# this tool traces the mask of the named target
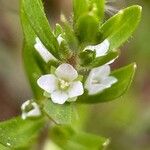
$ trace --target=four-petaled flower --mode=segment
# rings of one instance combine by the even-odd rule
[[[88,91],[89,96],[90,95],[93,95],[104,91],[105,89],[110,88],[113,84],[117,82],[117,79],[115,77],[111,76],[109,76],[110,74],[110,66],[106,64],[107,65],[100,66],[102,67],[93,68],[90,73],[85,83],[85,87]]]
[[[22,116],[21,116],[23,120],[24,120],[29,117],[37,117],[41,115],[41,112],[39,107],[37,103],[31,100],[27,100],[29,101],[24,102],[21,107],[22,112]]]
[[[63,104],[67,101],[74,101],[78,98],[76,97],[79,96],[83,94],[84,90],[83,91],[83,86],[81,82],[77,80],[78,76],[78,74],[76,70],[69,64],[62,64],[56,69],[55,74],[52,74],[44,75],[39,78],[37,82],[40,87],[45,91],[50,94],[51,100],[55,103],[59,104]]]

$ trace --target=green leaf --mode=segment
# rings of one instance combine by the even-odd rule
[[[95,52],[93,51],[87,50],[81,53],[80,54],[80,60],[81,58],[80,62],[82,66],[87,68],[88,69],[92,69],[92,68],[101,66],[117,58],[119,54],[119,52],[117,51],[110,51],[107,55],[95,58],[96,56],[95,57]]]
[[[73,5],[74,19],[74,23],[75,25],[77,21],[80,17],[81,16],[89,13],[93,13],[94,16],[98,18],[99,22],[101,22],[103,18],[104,14],[104,10],[105,0],[73,0]]]
[[[88,11],[88,0],[73,0],[73,5],[74,19],[74,24],[75,24],[79,17],[84,14]]]
[[[24,9],[24,11],[31,26],[35,33],[40,39],[45,46],[50,52],[51,53],[57,58],[59,58],[58,53],[58,44],[57,40],[53,34],[47,19],[43,9],[42,1],[40,0],[22,0],[21,6],[22,4],[22,9]]]
[[[0,150],[11,150],[9,148],[4,146],[5,145],[0,144]]]
[[[43,127],[44,123],[44,119],[42,118],[37,118],[32,120],[26,119],[28,120],[23,120],[19,117],[3,122],[0,123],[0,143],[5,146],[9,148],[14,149],[21,147],[23,147],[33,142],[33,138],[34,140],[38,135]]]
[[[99,24],[99,20],[93,15],[89,14],[84,14],[86,15],[82,15],[78,20],[75,26],[75,30],[79,40],[82,43],[91,44],[95,43],[97,37]]]
[[[141,13],[142,9],[141,6],[135,5],[133,6],[132,6],[120,11],[114,16],[107,21],[101,26],[99,31],[101,35],[99,41],[102,41],[107,38],[110,42],[110,48],[111,50],[117,48],[125,42],[131,35],[136,28],[141,18]]]
[[[92,5],[95,4],[96,6],[95,10],[96,8],[96,14],[99,19],[99,20],[101,23],[104,15],[104,12],[105,0],[90,0]]]
[[[119,53],[118,51],[111,51],[105,56],[103,56],[95,58],[88,66],[88,67],[92,69],[92,68],[101,66],[113,60],[114,59],[116,59],[118,57]]]
[[[133,79],[135,73],[136,65],[134,62],[133,64],[131,64],[127,66],[117,70],[113,72],[112,73],[111,75],[117,78],[118,82],[112,85],[111,88],[109,88],[105,90],[101,93],[95,95],[91,95],[89,96],[86,90],[85,94],[80,97],[79,97],[77,102],[80,103],[97,103],[110,101],[115,99],[119,97],[125,93],[128,89],[130,86]]]
[[[38,55],[34,47],[35,41],[36,36],[29,23],[23,9],[22,10],[22,5],[21,7],[21,18],[22,26],[24,34],[24,38],[23,53],[23,59],[26,72],[29,79],[30,84],[34,95],[36,100],[38,100],[42,98],[43,96],[42,90],[37,86],[37,79],[41,76],[44,71],[43,69],[42,71],[37,61],[36,56]],[[42,59],[41,61],[43,61]]]
[[[102,150],[109,144],[108,139],[95,135],[87,133],[81,131],[77,131],[73,129],[70,127],[61,126],[57,126],[52,129],[52,140],[61,147],[65,150]]]
[[[54,32],[55,36],[57,37],[64,32],[63,31],[63,30],[60,24],[56,24],[56,26]]]
[[[44,101],[43,104],[43,109],[44,111],[49,117],[50,118],[57,124],[72,124],[76,119],[76,112],[73,104],[71,103],[66,103],[62,105],[56,104],[55,104],[49,99],[48,99]]]

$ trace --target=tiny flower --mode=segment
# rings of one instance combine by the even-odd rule
[[[74,101],[78,98],[76,97],[79,96],[83,94],[84,90],[83,91],[83,86],[81,82],[76,80],[78,76],[78,74],[76,70],[69,64],[62,64],[56,69],[55,74],[50,74],[41,76],[38,80],[37,83],[43,90],[50,94],[50,96],[53,102],[59,104],[63,104],[67,101]]]
[[[57,38],[58,44],[61,45],[61,44],[64,40],[62,37],[61,33]]]
[[[40,55],[47,64],[50,60],[56,60],[56,59],[46,48],[42,43],[38,37],[36,39],[36,44],[34,46],[36,50]]]
[[[110,43],[107,39],[105,40],[101,43],[97,45],[92,45],[85,47],[84,51],[87,50],[95,51],[96,53],[96,57],[105,56],[107,53],[109,49]]]
[[[24,120],[29,117],[37,117],[41,115],[41,112],[37,103],[36,103],[31,100],[27,100],[29,101],[24,102],[21,107],[22,112],[22,116],[21,116],[23,120]]]
[[[35,40],[36,42],[34,46],[34,47],[36,50],[40,55],[47,64],[50,60],[52,60],[56,61],[57,60],[47,49],[43,44],[37,36]],[[64,42],[64,39],[63,39],[61,34],[57,37],[57,41],[59,45],[60,45],[63,40]]]
[[[103,65],[103,66],[92,69],[85,83],[85,87],[88,91],[89,95],[93,95],[101,92],[108,88],[110,88],[113,84],[117,82],[117,79],[115,77],[111,76],[109,76],[110,72],[110,66],[106,64],[107,65]]]

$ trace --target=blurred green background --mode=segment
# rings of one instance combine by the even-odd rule
[[[123,96],[117,100],[108,103],[104,103],[90,106],[87,115],[84,127],[86,131],[107,137],[111,139],[111,143],[108,150],[150,150],[150,62],[150,13],[150,0],[110,0],[107,4],[107,9],[106,13],[107,17],[111,17],[118,10],[133,4],[140,4],[143,8],[142,20],[138,28],[131,38],[127,41],[125,45],[121,47],[121,56],[112,67],[115,68],[128,64],[133,61],[137,62],[138,69],[137,70],[135,79],[129,91]],[[0,0],[0,121],[5,120],[17,115],[20,114],[20,107],[22,102],[32,97],[31,91],[23,69],[22,56],[22,35],[21,26],[19,18],[19,0]],[[59,22],[59,16],[62,11],[65,14],[69,17],[71,13],[71,0],[44,0],[47,15],[52,24]]]

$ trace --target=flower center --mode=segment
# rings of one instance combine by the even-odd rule
[[[66,90],[70,85],[70,83],[64,80],[60,79],[59,80],[59,86],[61,90]]]
[[[92,81],[92,84],[99,84],[101,82],[99,80],[95,79]]]

